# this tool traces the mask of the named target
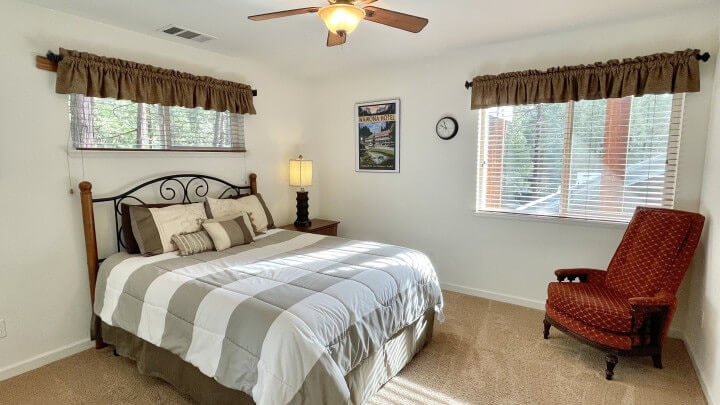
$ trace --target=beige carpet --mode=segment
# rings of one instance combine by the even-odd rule
[[[549,340],[542,340],[542,312],[525,308],[450,292],[446,292],[446,323],[436,326],[433,340],[406,368],[371,399],[370,404],[691,404],[706,403],[683,342],[673,339],[666,341],[663,370],[653,368],[650,358],[621,358],[615,372],[615,381],[604,380],[604,353],[580,344],[553,328]],[[133,361],[113,356],[111,349],[86,351],[0,383],[0,404],[188,404],[192,402],[158,379],[138,374]]]

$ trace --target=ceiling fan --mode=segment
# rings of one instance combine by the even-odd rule
[[[249,16],[249,20],[259,21],[302,14],[315,13],[324,21],[329,31],[327,41],[327,47],[344,44],[348,34],[354,30],[362,19],[382,24],[414,33],[420,32],[428,23],[428,19],[372,6],[362,8],[356,5],[373,3],[378,0],[327,0],[329,5],[322,7],[309,7]]]

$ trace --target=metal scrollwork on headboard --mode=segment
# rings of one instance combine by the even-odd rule
[[[122,201],[129,200],[139,203],[145,203],[135,193],[145,188],[152,188],[155,184],[160,186],[160,196],[166,204],[199,202],[208,196],[215,196],[220,199],[242,194],[257,194],[257,176],[253,173],[249,173],[249,185],[238,186],[216,177],[197,174],[180,174],[165,176],[147,181],[120,194],[112,196],[99,198],[93,198],[92,191],[92,184],[86,180],[79,183],[82,212],[83,231],[85,243],[91,305],[94,301],[94,294],[99,264],[97,237],[95,226],[94,206],[98,203],[113,202],[117,243],[117,251],[124,245],[122,241],[122,232],[120,221]],[[96,344],[97,349],[103,347],[102,339],[97,339]]]
[[[122,205],[125,201],[134,204],[146,204],[146,201],[134,194],[150,190],[157,186],[158,194],[163,201],[155,201],[151,203],[178,204],[186,204],[204,201],[205,197],[211,196],[215,198],[227,198],[247,194],[251,194],[254,190],[254,185],[236,185],[215,177],[198,174],[178,174],[160,177],[147,181],[124,192],[113,196],[92,199],[92,203],[113,202],[115,217],[115,228],[117,249],[126,248],[123,236],[124,231],[121,223],[122,211]],[[250,180],[254,180],[253,174]],[[212,193],[211,188],[215,189]]]

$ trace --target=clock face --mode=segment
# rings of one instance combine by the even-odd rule
[[[437,122],[436,127],[436,132],[438,136],[442,139],[447,140],[453,138],[457,134],[458,130],[458,123],[454,118],[450,117],[443,117]]]

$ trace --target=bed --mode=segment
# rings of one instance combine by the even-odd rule
[[[140,372],[162,378],[200,403],[272,404],[363,403],[411,360],[431,338],[436,315],[442,321],[442,296],[434,269],[426,255],[406,247],[277,229],[257,189],[257,175],[251,174],[247,185],[236,185],[215,177],[195,174],[178,174],[150,180],[117,195],[94,198],[90,182],[80,183],[84,228],[93,317],[91,334],[98,348],[112,344],[118,354],[135,360]],[[163,233],[161,212],[189,211],[203,206],[208,216],[197,221],[198,233],[164,229],[175,238],[208,232],[216,248],[187,252],[179,238],[169,245]],[[113,233],[116,252],[98,261],[98,240],[99,206],[109,205],[114,224]],[[159,229],[159,249],[152,255],[135,253],[130,237],[134,234],[139,245],[149,249],[152,239],[145,236],[142,213],[153,213],[149,222]],[[244,201],[259,201],[264,209],[250,208],[239,216],[220,216],[221,210]],[[145,201],[163,202],[159,205],[148,205]],[[128,209],[134,213],[128,226]],[[185,226],[193,227],[192,221],[184,221]]]

